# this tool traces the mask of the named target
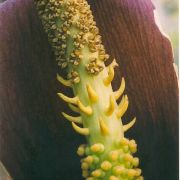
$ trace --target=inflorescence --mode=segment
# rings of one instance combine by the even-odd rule
[[[137,146],[134,140],[129,140],[124,137],[124,133],[133,126],[137,119],[135,118],[127,124],[123,125],[122,118],[128,108],[129,102],[128,96],[123,94],[125,87],[125,81],[122,77],[119,88],[114,92],[111,85],[114,78],[114,69],[118,64],[114,58],[109,66],[105,66],[105,61],[110,58],[105,51],[98,29],[94,20],[89,6],[86,0],[34,0],[45,31],[46,32],[57,62],[60,68],[66,70],[66,79],[57,73],[57,80],[65,86],[73,89],[74,97],[70,97],[58,92],[58,96],[67,103],[70,109],[78,115],[75,116],[69,115],[64,112],[61,113],[67,120],[71,122],[73,129],[78,133],[85,136],[88,142],[87,144],[80,145],[76,153],[81,157],[82,176],[88,180],[142,180],[141,171],[138,167],[140,160],[132,155],[137,152]],[[121,98],[120,103],[116,102]]]

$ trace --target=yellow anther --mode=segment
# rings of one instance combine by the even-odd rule
[[[133,169],[129,169],[127,173],[128,177],[132,177],[136,176],[136,170]]]
[[[88,134],[89,136],[89,129],[87,128],[81,128],[78,126],[73,122],[72,121],[72,125],[75,131],[80,134],[83,135],[87,136]]]
[[[118,111],[116,113],[117,118],[121,118],[124,114],[126,111],[128,107],[129,103],[127,95],[126,94],[124,102],[122,106],[123,107],[118,107]]]
[[[77,104],[80,110],[84,113],[88,115],[91,115],[92,113],[92,108],[89,106],[84,106],[80,100],[79,101],[78,99]]]
[[[90,174],[94,177],[101,177],[102,173],[103,172],[99,169],[95,170]]]
[[[89,174],[87,170],[83,170],[82,173],[82,175],[84,178],[88,177]]]
[[[119,180],[119,178],[114,176],[110,176],[109,179],[110,180]]]
[[[69,108],[73,111],[77,113],[81,113],[80,112],[79,108],[71,104],[68,104]]]
[[[115,161],[117,160],[119,155],[118,151],[111,151],[109,155],[110,159],[110,160]]]
[[[105,171],[107,171],[111,169],[112,165],[109,161],[104,161],[103,163],[102,161],[101,168]]]
[[[119,98],[123,93],[125,89],[125,82],[124,78],[122,78],[120,86],[118,90],[114,92],[114,96],[117,101]]]
[[[99,118],[99,121],[101,132],[103,135],[108,135],[109,134],[109,130],[108,127],[103,120],[104,119]]]
[[[136,170],[135,168],[136,173],[135,176],[140,176],[142,172],[141,169],[137,168]]]
[[[62,84],[65,86],[71,87],[72,84],[70,80],[66,80],[58,74],[57,75],[57,80]]]
[[[83,144],[79,146],[77,152],[77,153],[79,156],[83,156],[85,153],[85,145]]]
[[[108,75],[103,81],[104,85],[107,86],[111,83],[114,77],[114,67],[118,65],[117,64],[115,60],[109,65],[108,70]]]
[[[72,98],[69,97],[61,93],[58,93],[58,96],[63,100],[68,103],[77,104],[78,98],[77,96]]]
[[[82,124],[82,120],[81,116],[77,117],[74,117],[67,114],[63,112],[62,111],[62,115],[68,120],[72,122],[73,122],[77,123]]]
[[[115,107],[115,103],[112,95],[111,95],[109,100],[109,104],[105,112],[106,115],[109,116],[113,113]]]
[[[87,84],[87,86],[86,86],[89,98],[91,101],[92,102],[94,103],[98,101],[98,96],[94,89],[90,86],[92,85]]]
[[[93,162],[94,158],[91,156],[87,156],[84,160],[84,162],[88,162],[86,163],[91,164]]]
[[[125,171],[125,167],[123,166],[117,166],[113,168],[113,173],[116,175],[120,175],[124,173]]]
[[[135,124],[136,120],[136,119],[135,117],[132,121],[125,125],[123,125],[123,131],[125,132],[129,129]]]
[[[139,158],[135,157],[134,159],[133,157],[132,163],[134,167],[137,167],[139,164]]]
[[[92,152],[96,153],[100,153],[104,151],[104,145],[99,143],[92,145],[90,149],[91,149]]]
[[[89,167],[88,163],[84,162],[81,164],[81,168],[84,170],[87,170]]]
[[[125,160],[126,161],[131,162],[133,160],[133,156],[129,154],[125,154],[124,158]]]

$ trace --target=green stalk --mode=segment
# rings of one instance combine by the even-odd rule
[[[82,176],[88,180],[94,180],[98,179],[109,180],[142,180],[141,171],[138,167],[139,160],[137,157],[133,157],[132,154],[136,152],[137,148],[135,141],[124,138],[124,132],[128,130],[135,122],[135,117],[129,124],[123,125],[121,119],[128,107],[128,100],[127,95],[122,95],[125,88],[125,82],[123,77],[120,86],[118,90],[114,92],[112,88],[111,83],[114,77],[114,69],[117,65],[115,58],[111,64],[106,67],[104,63],[110,57],[106,53],[101,41],[101,36],[94,20],[89,6],[85,0],[35,0],[35,3],[44,28],[46,32],[60,68],[65,69],[68,77],[64,78],[57,74],[58,81],[64,85],[73,89],[74,97],[68,97],[62,93],[58,93],[59,97],[69,104],[70,109],[78,114],[74,117],[63,112],[63,116],[72,123],[72,126],[75,131],[85,136],[88,143],[85,145],[80,145],[77,151],[78,155],[82,157],[81,162],[82,172]],[[121,101],[118,105],[116,101],[121,97]]]

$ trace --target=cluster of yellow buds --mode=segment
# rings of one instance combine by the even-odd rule
[[[143,177],[141,175],[141,169],[137,168],[139,164],[139,160],[137,157],[133,157],[132,154],[136,152],[137,148],[137,146],[134,140],[129,140],[125,138],[121,139],[118,143],[116,143],[113,150],[106,152],[104,145],[100,143],[97,143],[90,146],[84,144],[80,145],[77,151],[77,153],[80,157],[84,157],[81,160],[82,176],[88,180],[102,179],[102,180],[106,179],[109,180],[130,179],[143,180]]]

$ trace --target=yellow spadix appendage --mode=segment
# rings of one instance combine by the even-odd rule
[[[98,96],[94,89],[92,88],[90,84],[87,84],[86,86],[89,98],[91,101],[92,102],[94,103],[98,101]]]
[[[125,95],[124,100],[125,101],[121,104],[120,102],[120,105],[118,107],[118,111],[116,113],[117,118],[121,118],[127,110],[128,108],[129,103],[127,95]]]
[[[117,64],[115,58],[114,60],[108,67],[108,75],[103,81],[104,85],[106,86],[110,85],[114,77],[114,67],[119,65]]]
[[[69,108],[73,111],[77,113],[81,113],[80,112],[79,108],[71,104],[68,104]]]
[[[109,99],[109,104],[106,110],[105,109],[105,114],[108,116],[110,116],[113,112],[115,108],[115,104],[112,94]]]
[[[58,74],[57,75],[57,80],[62,84],[65,86],[70,87],[72,86],[72,84],[70,80],[66,80]]]
[[[78,101],[78,97],[77,96],[72,98],[69,97],[61,93],[58,93],[58,96],[63,100],[68,103],[77,104]]]
[[[103,134],[104,135],[108,135],[109,133],[109,128],[108,127],[103,120],[104,119],[99,118],[99,123],[102,135]]]
[[[122,78],[120,86],[118,90],[114,92],[114,96],[117,101],[119,98],[123,93],[125,89],[125,82],[124,78]]]
[[[135,118],[127,124],[125,125],[123,125],[123,131],[125,132],[129,129],[135,124],[136,120],[136,118]]]
[[[79,100],[77,102],[77,106],[79,107],[80,111],[81,111],[86,114],[89,115],[93,114],[91,113],[93,112],[91,107],[89,106],[84,106],[82,102]]]
[[[77,117],[74,117],[67,114],[63,112],[62,111],[62,115],[68,120],[72,122],[73,122],[77,123],[82,124],[82,120],[81,116]]]
[[[72,121],[72,126],[76,132],[82,135],[86,135],[85,136],[89,135],[89,133],[90,133],[88,128],[82,128],[78,126],[73,122]]]

